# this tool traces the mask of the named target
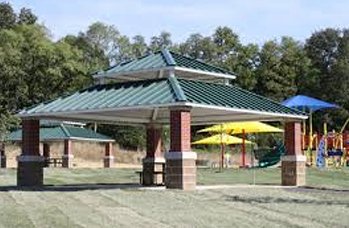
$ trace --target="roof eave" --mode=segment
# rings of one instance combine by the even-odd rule
[[[179,101],[177,102],[168,103],[164,104],[160,104],[142,105],[122,107],[104,109],[88,110],[84,110],[65,112],[57,112],[53,113],[51,112],[43,113],[21,114],[17,114],[17,117],[22,118],[51,118],[55,116],[82,114],[96,113],[112,111],[119,111],[137,109],[147,109],[162,108],[180,106],[184,106],[209,109],[214,109],[223,111],[244,113],[248,114],[269,116],[271,121],[272,119],[279,120],[304,120],[309,117],[305,115],[292,114],[273,112],[262,111],[256,110],[244,109],[229,107],[218,106],[202,104],[195,103],[183,101]],[[125,119],[124,121],[126,122],[129,120]]]
[[[115,140],[113,139],[105,139],[93,138],[75,137],[67,137],[63,138],[52,138],[40,139],[40,142],[47,142],[51,141],[52,142],[68,140],[83,141],[101,142],[115,142]],[[23,140],[21,139],[15,138],[17,139],[9,140],[8,141],[16,142],[20,142]]]
[[[271,112],[254,110],[246,109],[235,108],[218,106],[202,104],[194,103],[189,103],[187,101],[185,105],[193,107],[197,107],[211,109],[221,110],[233,112],[240,112],[259,115],[266,115],[272,117],[283,119],[291,119],[304,120],[308,119],[308,116],[306,115],[289,114],[283,113]]]

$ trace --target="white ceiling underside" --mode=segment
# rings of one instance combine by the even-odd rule
[[[134,107],[129,109],[125,108],[116,110],[84,111],[64,112],[29,114],[27,118],[53,119],[75,121],[107,123],[125,125],[142,125],[150,123],[169,124],[170,117],[170,111],[168,107],[142,107],[140,108]],[[290,120],[297,121],[308,118],[305,116],[298,116],[276,113],[271,113],[245,110],[236,110],[225,108],[218,108],[194,106],[195,107],[191,107],[191,117],[192,125],[204,125],[213,124],[231,121],[273,121]],[[23,119],[27,116],[21,116]]]

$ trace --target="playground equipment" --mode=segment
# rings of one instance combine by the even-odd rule
[[[283,132],[283,130],[272,126],[267,124],[262,123],[257,121],[246,121],[242,122],[232,122],[215,125],[201,130],[197,132],[219,132],[229,134],[241,134],[242,136],[242,167],[246,167],[246,142],[245,138],[247,133],[275,133],[279,132],[279,133]]]
[[[258,167],[260,168],[264,168],[275,165],[280,162],[281,156],[285,155],[286,151],[285,145],[281,142],[277,142],[275,148],[267,149],[263,149],[265,148],[254,150],[254,153],[255,157],[258,161]]]
[[[309,116],[309,135],[306,134],[306,124],[305,120],[303,121],[302,140],[302,148],[307,153],[305,153],[309,159],[309,164],[313,166],[314,157],[317,155],[313,153],[315,144],[315,151],[317,150],[317,146],[319,143],[319,139],[322,139],[317,134],[313,134],[313,130],[312,115],[315,111],[334,108],[339,108],[339,106],[311,97],[302,95],[297,95],[286,100],[281,103],[288,107],[295,108],[304,112],[308,112]],[[327,135],[327,123],[324,123],[324,134]],[[325,142],[325,151],[327,145]]]
[[[313,133],[312,116],[314,112],[319,110],[335,108],[339,108],[339,106],[320,100],[314,98],[301,95],[297,95],[286,100],[281,103],[286,106],[309,112],[309,134],[306,134],[306,123],[307,122],[303,121],[302,140],[302,148],[307,156],[309,165],[316,165],[318,167],[322,167],[333,166],[337,167],[347,165],[349,165],[349,154],[349,133],[345,132],[344,131],[349,122],[349,117],[346,121],[338,133],[334,131],[330,132],[327,131],[327,124],[328,123],[324,122],[323,127],[323,134]],[[316,161],[314,164],[313,161]]]

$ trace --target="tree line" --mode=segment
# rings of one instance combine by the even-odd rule
[[[17,111],[30,106],[88,86],[93,83],[91,75],[95,72],[121,62],[139,57],[163,48],[168,48],[183,55],[187,55],[224,68],[235,73],[238,77],[233,83],[238,86],[278,101],[280,101],[297,94],[303,94],[316,97],[340,105],[343,109],[330,111],[315,116],[315,126],[320,128],[323,115],[330,125],[338,129],[348,116],[349,104],[349,29],[325,28],[315,32],[303,42],[287,36],[267,41],[261,45],[253,44],[243,44],[236,33],[230,27],[217,27],[209,37],[198,33],[191,34],[184,42],[174,43],[171,38],[171,33],[164,31],[157,35],[150,38],[148,43],[142,34],[131,37],[122,34],[114,25],[110,25],[100,22],[93,23],[87,29],[76,34],[67,35],[55,41],[47,28],[38,22],[38,17],[29,9],[23,8],[17,13],[9,3],[3,2],[0,6],[0,130],[2,138],[8,130],[18,125],[19,121],[13,116]],[[125,146],[144,145],[144,133],[138,128],[132,127],[102,126],[101,131],[112,135]]]

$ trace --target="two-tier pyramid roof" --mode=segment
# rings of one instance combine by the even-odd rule
[[[234,74],[228,71],[182,55],[164,49],[137,59],[122,63],[93,75],[99,83],[66,96],[59,97],[54,100],[42,103],[21,111],[18,116],[22,118],[34,118],[115,122],[121,124],[145,124],[150,123],[169,124],[169,108],[176,106],[191,107],[192,124],[199,124],[219,123],[224,121],[302,119],[307,118],[303,113],[286,107],[276,102],[264,97],[225,83],[235,78]]]

